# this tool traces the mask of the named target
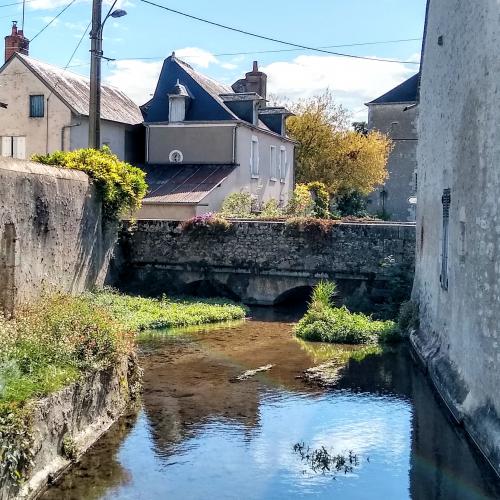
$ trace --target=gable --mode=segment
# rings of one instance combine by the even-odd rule
[[[231,92],[230,88],[219,84],[207,77],[198,73],[188,65],[171,56],[165,60],[162,69],[153,98],[143,108],[146,114],[145,122],[169,122],[169,99],[168,95],[172,90],[178,81],[187,88],[191,98],[185,121],[210,121],[233,120],[237,118],[223,102],[218,94]]]

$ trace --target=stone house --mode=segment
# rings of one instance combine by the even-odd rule
[[[418,139],[417,130],[418,108],[417,104],[420,75],[417,74],[380,97],[366,104],[369,110],[368,130],[377,130],[387,135],[392,139],[394,146],[389,158],[388,165],[389,177],[383,186],[376,189],[368,198],[368,208],[371,214],[384,215],[394,221],[415,221],[416,213],[415,198],[417,186],[417,162],[416,155]]]
[[[219,210],[225,197],[234,192],[250,192],[257,208],[273,197],[282,205],[287,203],[294,186],[294,142],[286,136],[286,118],[291,114],[284,108],[266,106],[267,76],[254,64],[253,70],[231,87],[217,82],[201,74],[173,55],[165,60],[154,95],[142,108],[145,119],[146,135],[146,173],[150,190],[137,217],[143,219],[172,219],[183,220],[196,215]]]
[[[88,147],[88,121],[90,84],[89,79],[29,57],[29,44],[23,34],[14,23],[11,35],[6,37],[5,54],[7,58],[5,63],[0,69],[0,101],[6,105],[6,109],[1,109],[0,118],[1,155],[5,157],[28,158],[37,153],[46,153],[58,150],[70,150]],[[132,160],[136,158],[138,144],[137,137],[141,131],[143,118],[139,107],[117,88],[102,85],[102,143],[107,145],[122,159]]]
[[[500,171],[500,127],[498,123],[500,112],[500,61],[498,54],[500,43],[499,4],[497,0],[485,0],[481,2],[465,2],[458,0],[429,0],[428,6],[423,55],[419,111],[417,238],[416,276],[414,287],[414,299],[419,305],[420,328],[410,339],[427,366],[429,374],[448,406],[496,470],[500,473]]]

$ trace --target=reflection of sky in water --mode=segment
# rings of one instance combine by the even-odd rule
[[[259,411],[259,427],[250,433],[243,425],[221,419],[205,422],[194,437],[185,440],[174,453],[167,457],[161,457],[155,452],[146,416],[142,414],[137,425],[122,445],[119,455],[120,464],[129,472],[130,481],[126,486],[109,491],[106,498],[149,499],[157,498],[194,499],[260,499],[317,497],[351,499],[409,499],[409,482],[411,427],[411,404],[395,398],[353,393],[345,391],[317,396],[299,396],[288,393],[264,392]],[[301,440],[313,448],[324,446],[335,453],[352,451],[359,455],[360,465],[352,474],[333,476],[312,473],[292,450],[293,445]]]

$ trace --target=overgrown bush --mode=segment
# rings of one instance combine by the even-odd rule
[[[336,210],[341,217],[348,217],[350,216],[358,218],[363,218],[368,216],[368,214],[365,196],[360,192],[353,190],[343,190],[336,194],[334,199]]]
[[[272,198],[266,202],[263,206],[262,210],[258,217],[261,219],[278,219],[283,217],[284,215],[283,209],[279,205],[277,200]]]
[[[135,211],[141,207],[142,200],[147,192],[147,185],[145,179],[145,173],[140,169],[120,160],[106,145],[99,150],[91,149],[81,149],[69,152],[58,151],[45,155],[34,155],[31,159],[43,164],[64,168],[83,171],[89,175],[102,195],[104,213],[107,218],[114,219],[126,213]]]
[[[220,216],[227,218],[248,218],[252,217],[252,197],[250,193],[244,192],[239,193],[230,193],[223,201],[220,212]]]
[[[227,232],[231,226],[230,222],[220,215],[212,213],[207,213],[192,218],[183,222],[181,227],[184,232],[196,235],[215,235]]]
[[[338,222],[334,220],[320,219],[309,217],[299,217],[286,220],[286,229],[288,233],[303,233],[315,238],[321,239],[329,234],[333,226],[337,224]]]
[[[298,323],[295,328],[296,335],[304,340],[348,344],[366,344],[379,342],[394,341],[398,336],[396,325],[391,321],[376,321],[361,313],[352,313],[345,307],[336,308],[331,305],[333,297],[336,292],[336,287],[334,283],[323,283],[318,284],[314,289],[308,310],[305,315]]]
[[[330,198],[329,194],[324,184],[320,182],[312,182],[307,184],[307,187],[312,197],[314,205],[313,206],[312,214],[315,218],[326,219],[330,218],[329,202]]]
[[[402,303],[400,309],[398,319],[398,324],[400,329],[403,334],[408,334],[414,330],[418,330],[419,326],[419,310],[418,305],[414,302],[410,300]]]
[[[287,205],[285,212],[288,217],[312,217],[314,209],[314,201],[310,191],[306,184],[298,184],[295,189]]]

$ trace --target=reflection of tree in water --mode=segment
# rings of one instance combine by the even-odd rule
[[[137,416],[131,415],[121,419],[115,424],[111,428],[73,468],[61,479],[59,483],[52,487],[42,496],[42,500],[98,500],[114,488],[130,483],[130,477],[117,460],[117,454],[121,444],[126,438],[135,424]]]

